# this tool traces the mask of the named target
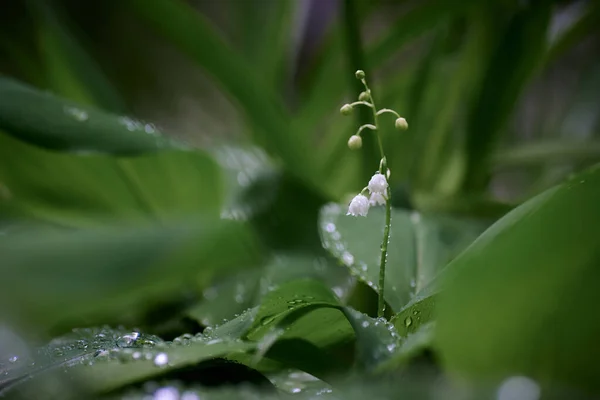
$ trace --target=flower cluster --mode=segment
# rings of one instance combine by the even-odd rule
[[[388,184],[386,177],[379,172],[378,172],[373,175],[368,184],[368,185],[361,193],[354,197],[350,203],[347,215],[358,216],[366,216],[371,206],[386,205]],[[362,193],[368,191],[371,195],[368,197]]]
[[[387,162],[383,150],[381,139],[378,132],[378,122],[379,116],[389,113],[396,117],[394,126],[398,130],[402,131],[408,129],[408,124],[405,118],[401,117],[396,111],[385,108],[379,110],[376,108],[374,100],[366,81],[366,76],[363,70],[358,70],[355,75],[357,79],[361,81],[365,88],[360,94],[356,102],[343,105],[340,110],[342,115],[351,115],[354,107],[360,105],[370,107],[373,113],[373,124],[365,124],[359,127],[356,133],[350,137],[347,144],[351,150],[359,150],[362,146],[362,139],[361,135],[363,131],[368,129],[374,132],[378,141],[381,154],[381,158],[379,170],[370,180],[367,187],[362,190],[361,193],[354,197],[350,203],[347,215],[358,216],[366,216],[370,206],[386,205],[389,209],[390,205],[389,200],[390,195],[387,181],[390,173],[387,167]],[[368,189],[369,197],[364,194]]]

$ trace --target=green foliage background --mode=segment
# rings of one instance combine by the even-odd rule
[[[263,398],[502,399],[507,389],[525,398],[527,387],[545,398],[591,398],[599,394],[596,345],[600,324],[596,307],[600,285],[600,173],[599,42],[600,7],[593,1],[375,1],[230,0],[226,1],[130,0],[85,3],[67,0],[11,0],[2,5],[0,21],[0,398],[248,399]],[[353,71],[365,69],[378,104],[399,111],[411,128],[405,133],[394,132],[392,119],[381,132],[390,167],[394,206],[386,286],[387,320],[375,319],[379,250],[384,213],[374,208],[364,220],[345,216],[345,202],[366,184],[379,162],[375,141],[366,134],[361,152],[350,152],[345,142],[360,124],[369,123],[369,114],[357,110],[350,119],[338,114],[339,107],[360,93]],[[306,16],[331,15],[320,28]],[[515,375],[530,379],[514,387]]]

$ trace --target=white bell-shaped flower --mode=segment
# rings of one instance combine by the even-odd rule
[[[385,194],[388,185],[386,177],[382,174],[378,172],[374,175],[373,175],[368,184],[368,189],[370,193],[374,193]]]
[[[383,194],[373,192],[370,196],[369,202],[370,206],[374,206],[385,205],[386,203],[386,198]]]
[[[350,203],[348,210],[347,215],[358,216],[367,216],[369,208],[369,199],[365,196],[361,194],[355,196]]]

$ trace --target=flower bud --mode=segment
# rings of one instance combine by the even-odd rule
[[[369,200],[365,195],[359,194],[353,198],[349,206],[348,210],[347,215],[358,216],[367,216],[369,208]]]
[[[367,91],[362,91],[364,92],[361,92],[358,98],[361,101],[370,101],[371,98],[370,95]]]
[[[357,150],[361,148],[362,146],[362,138],[358,135],[353,135],[349,138],[348,143],[348,147],[352,150]]]
[[[386,177],[382,174],[378,172],[377,173],[373,175],[368,184],[368,189],[370,193],[374,193],[385,194],[386,188],[387,190],[388,185]]]
[[[342,106],[340,110],[341,114],[346,116],[351,114],[353,110],[352,106],[350,104],[346,104]]]
[[[365,79],[365,72],[362,70],[357,70],[355,73],[356,79],[361,80]]]
[[[408,128],[408,124],[405,118],[399,117],[401,118],[397,118],[395,122],[395,128],[398,130],[407,130]]]

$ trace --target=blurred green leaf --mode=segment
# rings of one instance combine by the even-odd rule
[[[92,360],[95,356],[108,351],[122,347],[140,347],[144,345],[152,346],[163,341],[154,336],[126,330],[122,328],[118,329],[105,328],[90,328],[76,329],[65,335],[52,339],[47,345],[21,353],[13,353],[11,360],[7,362],[4,359],[0,360],[0,369],[2,377],[0,381],[0,394],[6,394],[12,387],[27,379],[33,379],[41,374],[46,373],[54,369],[69,367]],[[2,342],[3,346],[8,344]]]
[[[463,187],[465,192],[476,192],[484,190],[487,186],[490,172],[490,157],[499,136],[512,113],[516,102],[529,80],[537,70],[547,54],[547,37],[553,2],[545,0],[520,9],[510,20],[506,26],[503,34],[497,33],[501,41],[490,58],[485,77],[475,98],[467,122],[466,153],[466,175]]]
[[[216,274],[257,263],[260,257],[255,239],[248,227],[231,221],[224,221],[212,216],[197,217],[187,216],[187,221],[138,226],[117,225],[100,229],[58,232],[29,230],[2,237],[0,245],[3,278],[0,282],[0,306],[4,315],[24,325],[31,324],[42,329],[67,321],[123,320],[164,299],[177,293],[187,286],[204,283]]]
[[[87,397],[94,393],[106,393],[128,385],[159,377],[187,367],[197,366],[200,362],[234,353],[252,351],[254,344],[233,340],[211,339],[201,335],[188,335],[171,342],[165,342],[154,336],[141,333],[104,328],[100,329],[77,329],[70,334],[53,340],[48,345],[37,350],[35,356],[22,362],[33,362],[36,366],[8,371],[8,378],[5,382],[4,392],[19,391],[20,386],[29,386],[44,379],[65,379],[65,373],[57,373],[59,369],[64,369],[70,379],[76,382],[81,391],[80,395]]]
[[[596,306],[599,302],[600,235],[598,222],[600,218],[600,168],[596,166],[560,185],[544,192],[515,209],[491,227],[447,267],[438,308],[437,344],[446,367],[464,376],[497,379],[520,373],[538,380],[543,385],[560,384],[582,389],[596,394],[600,392],[595,366],[600,355],[596,344],[600,326]]]
[[[521,144],[515,147],[497,151],[493,158],[496,168],[501,168],[530,165],[536,165],[548,163],[595,161],[600,160],[600,142],[588,141],[581,142],[562,140],[547,141]]]
[[[293,134],[289,115],[284,109],[281,101],[270,88],[267,80],[261,77],[258,71],[245,61],[241,55],[233,51],[225,40],[216,33],[208,20],[181,1],[157,0],[150,3],[143,0],[128,0],[126,3],[140,19],[144,20],[153,29],[166,38],[214,77],[217,81],[242,107],[252,127],[255,141],[273,154],[281,158],[291,173],[314,185],[319,185],[314,165],[308,161],[310,156],[309,143],[305,136]]]
[[[26,3],[36,20],[39,48],[43,60],[46,79],[52,91],[78,103],[98,106],[108,111],[119,113],[124,112],[126,107],[117,90],[111,84],[99,66],[76,39],[74,32],[69,30],[66,18],[60,11],[55,2],[42,2],[34,0],[27,0]]]
[[[91,389],[98,392],[105,392],[119,388],[129,384],[142,382],[179,369],[196,365],[202,361],[237,353],[249,352],[255,346],[251,343],[239,341],[205,340],[201,338],[192,338],[187,345],[169,343],[163,347],[156,348],[149,352],[144,352],[140,360],[134,360],[132,354],[136,351],[126,353],[125,357],[130,356],[132,363],[123,363],[117,358],[111,362],[96,361],[91,366],[87,365],[80,367],[74,372]],[[157,366],[157,358],[163,355],[168,364],[161,367]],[[150,354],[149,358],[146,354]]]
[[[460,54],[455,66],[446,78],[446,89],[442,92],[443,100],[437,104],[427,104],[419,119],[413,125],[426,124],[429,128],[424,130],[422,126],[419,130],[422,137],[419,156],[415,157],[418,167],[415,171],[418,189],[433,191],[447,196],[456,194],[459,190],[464,176],[464,157],[462,153],[462,140],[456,136],[456,132],[466,111],[464,105],[472,102],[483,79],[487,61],[495,40],[497,25],[494,21],[497,17],[491,7],[480,7],[468,14],[468,28],[460,50]],[[428,90],[438,91],[441,80],[430,80],[427,84],[439,86]]]
[[[485,227],[483,223],[470,220],[462,220],[441,216],[424,216],[416,212],[411,213],[400,210],[392,210],[392,224],[386,272],[386,285],[384,293],[387,302],[394,310],[399,311],[412,299],[414,295],[427,285],[442,267],[474,240]],[[366,218],[355,218],[345,215],[346,211],[340,205],[331,203],[322,209],[319,225],[324,247],[356,276],[378,292],[380,250],[384,220],[384,208],[372,208]]]
[[[581,17],[576,21],[564,32],[557,38],[553,42],[547,54],[544,65],[550,64],[558,59],[588,36],[593,35],[600,21],[600,4],[597,2],[586,2]]]
[[[236,16],[240,19],[237,25],[239,29],[239,41],[243,44],[243,49],[250,64],[255,65],[268,80],[272,87],[280,92],[285,89],[284,84],[288,84],[286,73],[289,67],[288,58],[291,52],[292,40],[293,33],[291,28],[298,4],[292,0],[277,0],[261,3],[260,7],[254,2],[249,1],[236,3]]]
[[[200,212],[219,214],[222,196],[220,169],[208,155],[198,151],[167,151],[126,158],[107,155],[79,155],[53,152],[28,145],[0,133],[0,181],[5,188],[6,194],[0,201],[0,213],[27,220],[32,219],[64,226],[86,227],[100,224],[103,219],[142,220],[152,220],[159,221]]]
[[[133,154],[156,151],[163,148],[175,147],[175,143],[160,134],[153,125],[139,122],[127,117],[119,117],[104,113],[91,107],[83,107],[77,104],[52,95],[48,93],[44,93],[9,78],[0,77],[0,129],[21,140],[50,149],[90,152],[102,152],[118,154]]]

